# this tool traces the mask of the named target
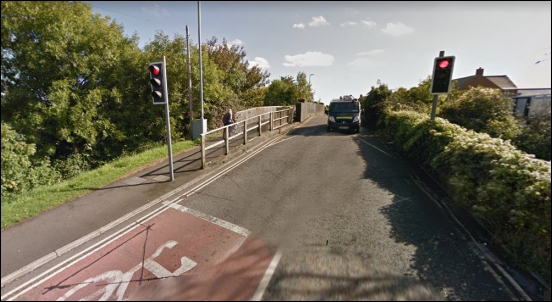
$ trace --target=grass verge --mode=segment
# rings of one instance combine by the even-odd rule
[[[85,172],[77,176],[54,185],[38,187],[20,194],[3,198],[1,205],[1,226],[2,230],[39,214],[50,209],[82,196],[95,189],[100,188],[121,178],[137,170],[154,162],[167,158],[167,145],[153,148],[138,154],[130,156],[122,157],[96,169]],[[197,145],[197,141],[188,141],[172,142],[172,148],[173,154],[190,148]]]

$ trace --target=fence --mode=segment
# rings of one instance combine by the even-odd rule
[[[230,145],[231,141],[236,140],[241,138],[243,141],[242,145],[246,145],[250,140],[249,138],[256,134],[260,137],[264,132],[276,130],[281,127],[293,123],[293,119],[294,107],[285,107],[285,109],[263,113],[255,116],[247,117],[247,115],[241,115],[246,117],[242,120],[235,123],[211,130],[201,134],[201,152],[202,170],[206,165],[206,151],[224,144],[225,155],[229,155]]]

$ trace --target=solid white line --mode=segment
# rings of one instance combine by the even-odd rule
[[[285,139],[281,139],[280,141],[272,143],[272,144],[269,145],[272,146],[285,141],[286,141],[296,137],[294,136],[290,137],[289,137]]]
[[[457,218],[448,207],[444,202],[443,206],[428,192],[421,186],[417,183],[415,184],[433,201],[442,209],[444,208],[452,218],[457,225],[460,226],[469,237],[471,241],[481,251],[479,252],[470,245],[468,244],[469,248],[480,258],[486,259],[486,261],[482,261],[484,265],[487,269],[495,278],[499,283],[503,285],[505,290],[513,296],[513,294],[506,286],[495,271],[490,265],[488,261],[492,262],[495,266],[500,272],[510,283],[523,298],[527,301],[533,301],[528,295],[512,277],[503,269],[499,263],[494,262],[490,256],[487,251],[483,250],[481,246],[477,242],[473,236]],[[457,230],[458,233],[462,235],[462,233]]]
[[[239,226],[223,220],[203,213],[198,211],[193,210],[178,204],[168,204],[166,205],[179,211],[190,214],[196,217],[207,221],[227,229],[243,236],[246,237],[251,233],[248,230]]]
[[[191,196],[193,194],[199,190],[205,187],[217,179],[221,176],[225,174],[229,171],[235,168],[270,146],[272,145],[272,143],[276,141],[282,137],[277,137],[269,142],[261,148],[252,152],[252,153],[243,158],[239,159],[236,163],[231,163],[230,166],[226,167],[221,171],[208,180],[202,183],[186,193],[184,196],[187,197]]]
[[[281,258],[281,251],[279,248],[276,253],[268,267],[256,291],[251,300],[252,301],[261,301],[262,297],[263,296],[268,285],[272,277]]]
[[[385,154],[390,157],[394,157],[393,156],[382,150],[373,145],[358,137],[356,138],[358,139],[372,147]]]

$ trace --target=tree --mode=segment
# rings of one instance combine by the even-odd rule
[[[232,104],[241,109],[254,107],[261,103],[264,96],[262,94],[263,89],[268,83],[268,79],[270,75],[267,71],[263,71],[259,66],[251,66],[245,58],[247,54],[243,46],[233,45],[228,44],[227,40],[223,38],[222,43],[218,45],[218,39],[213,37],[206,44],[208,55],[223,73],[222,83],[233,91],[239,100],[239,104]]]
[[[386,99],[392,95],[392,91],[388,88],[386,84],[381,84],[376,87],[372,86],[370,92],[364,97],[360,100],[363,108],[364,108],[364,115],[365,119],[369,126],[376,127],[382,119],[385,112],[385,103]]]
[[[451,122],[472,130],[486,133],[494,137],[505,139],[513,139],[520,131],[520,127],[512,112],[513,105],[512,100],[504,95],[500,90],[480,87],[474,88],[472,87],[455,98],[451,98],[440,106],[439,116],[447,119]]]
[[[131,58],[139,53],[135,38],[125,38],[121,26],[92,12],[90,5],[80,2],[28,2],[2,1],[2,28],[1,36],[2,58],[2,87],[4,94],[1,106],[2,120],[9,122],[17,132],[23,134],[29,142],[37,144],[37,156],[48,155],[54,158],[64,158],[77,151],[92,153],[99,139],[107,137],[115,141],[123,140],[124,136],[104,114],[112,108],[111,104],[121,103],[120,79],[113,76],[122,70],[132,68],[125,63],[131,62]]]
[[[264,99],[264,106],[284,106],[295,105],[299,99],[304,99],[310,101],[314,99],[311,86],[307,80],[306,74],[303,72],[299,72],[295,79],[291,76],[283,76],[279,79],[272,81],[267,90]]]
[[[307,77],[306,73],[300,71],[297,75],[296,80],[296,84],[299,96],[307,101],[312,102],[313,102],[314,98],[312,88],[310,83],[308,83]]]

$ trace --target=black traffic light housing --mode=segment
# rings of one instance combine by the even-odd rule
[[[430,90],[431,94],[448,94],[450,91],[450,85],[452,77],[453,71],[454,66],[455,56],[449,56],[445,57],[439,57],[435,58],[433,70],[432,81]]]
[[[164,104],[167,100],[167,92],[166,73],[163,62],[155,62],[150,64],[148,69],[150,74],[151,92],[153,104]]]

